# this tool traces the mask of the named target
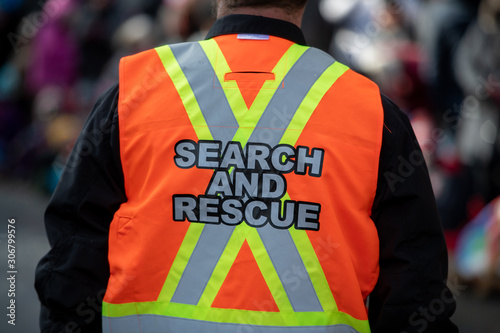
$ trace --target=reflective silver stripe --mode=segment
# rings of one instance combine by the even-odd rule
[[[171,50],[189,83],[214,140],[222,141],[223,148],[234,137],[239,127],[232,110],[227,100],[223,90],[215,87],[220,87],[220,83],[210,62],[199,43],[186,43],[171,46]],[[184,271],[171,301],[178,303],[196,305],[200,298],[211,276],[214,269],[232,234],[234,227],[223,225],[205,225],[195,248]]]
[[[249,142],[260,142],[267,137],[267,143],[271,146],[277,145],[306,95],[319,77],[335,60],[316,49],[308,49],[301,58],[297,61],[284,80],[285,84],[284,89],[278,89],[269,104],[266,111],[261,118],[256,128],[250,137]],[[258,232],[278,274],[292,306],[295,312],[323,311],[323,310],[306,269],[288,230],[277,230],[268,224],[262,228],[258,228]],[[278,121],[284,122],[282,126],[274,127],[268,125]]]
[[[184,271],[172,298],[171,301],[177,303],[194,305],[198,304],[201,297],[216,265],[220,258],[232,234],[234,227],[221,224],[219,225],[205,225],[201,235]]]
[[[221,323],[180,318],[155,315],[138,315],[115,318],[103,317],[103,333],[135,333],[139,332],[146,333],[188,333],[192,332],[215,333],[305,333],[360,333],[353,328],[344,324],[325,326],[309,326],[293,327],[271,326],[258,326],[229,323]]]
[[[309,48],[297,61],[284,79],[284,87],[277,90],[266,108],[248,142],[261,142],[274,146],[278,144],[290,122],[297,112],[300,105],[310,90],[313,85],[325,70],[336,61],[320,50]]]
[[[305,97],[320,76],[335,60],[317,49],[308,49],[294,65],[286,75],[283,88],[277,89],[251,136],[248,142],[262,142],[274,146],[278,144]],[[236,121],[222,89],[213,89],[213,83],[206,84],[207,76],[219,82],[206,55],[199,44],[172,46],[173,53],[189,82],[207,123],[211,128],[213,139],[222,141],[224,145],[232,139],[237,129]],[[309,276],[288,230],[277,230],[268,225],[257,230],[278,274],[293,308],[296,312],[323,311]],[[216,265],[232,234],[234,227],[222,225],[205,225],[203,231],[184,271],[171,301],[176,303],[197,305]],[[296,285],[296,279],[289,279],[290,274],[300,274],[300,284]]]
[[[222,141],[224,144],[233,138],[239,126],[224,93],[223,89],[213,88],[221,85],[208,58],[199,43],[183,43],[170,46],[176,59],[188,81],[195,96],[206,122],[210,129],[213,139]]]
[[[294,311],[299,312],[318,312],[323,310],[307,271],[288,230],[279,230],[267,225],[262,228],[257,229],[259,234],[286,292]]]

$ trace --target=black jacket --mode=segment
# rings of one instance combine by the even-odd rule
[[[117,106],[119,86],[115,85],[98,100],[87,121],[69,159],[62,177],[45,213],[45,222],[51,250],[40,262],[37,268],[35,285],[42,305],[40,323],[42,332],[101,332],[101,316],[100,307],[109,276],[107,254],[109,225],[115,212],[126,199],[120,159]],[[372,216],[380,237],[380,278],[369,299],[369,319],[373,332],[459,332],[449,318],[455,310],[455,300],[446,285],[447,273],[447,251],[427,170],[419,147],[407,117],[386,97],[382,96],[384,115],[383,143],[380,157],[378,186]],[[301,30],[291,23],[254,16],[233,15],[217,20],[207,38],[229,33],[252,33],[273,35],[286,38],[300,44],[306,44]]]

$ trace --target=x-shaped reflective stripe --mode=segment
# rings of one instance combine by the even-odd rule
[[[277,89],[249,138],[248,142],[264,142],[272,146],[279,144],[281,139],[304,99],[315,82],[334,61],[320,51],[313,49],[307,49],[285,76],[283,88]],[[172,52],[189,84],[213,139],[221,141],[225,145],[234,138],[238,130],[239,125],[228,102],[223,89],[213,88],[221,85],[207,55],[198,43],[192,44],[180,44],[171,47]],[[287,294],[294,311],[299,312],[323,311],[306,269],[289,231],[276,229],[267,225],[258,229],[259,235]],[[170,301],[177,303],[196,305],[200,300],[216,266],[236,227],[222,224],[216,225],[206,224],[202,231]],[[287,284],[284,277],[291,266],[303,273],[304,278],[298,288],[295,284]],[[280,127],[272,127],[278,120]],[[211,82],[214,77],[215,83]]]

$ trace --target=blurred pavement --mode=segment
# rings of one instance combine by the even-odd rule
[[[7,333],[32,333],[39,332],[38,323],[39,302],[34,289],[34,276],[35,266],[43,255],[48,251],[49,247],[43,224],[43,212],[48,201],[48,197],[40,194],[35,191],[28,185],[0,183],[0,277],[0,310],[0,332]],[[10,299],[8,295],[9,285],[7,279],[7,254],[7,229],[8,219],[15,219],[16,240],[16,290],[15,294],[16,314],[15,326],[8,324],[7,309]]]

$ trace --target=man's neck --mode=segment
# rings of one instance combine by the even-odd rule
[[[251,7],[242,7],[240,8],[231,9],[223,8],[218,8],[218,18],[229,15],[234,14],[239,14],[260,16],[287,21],[301,27],[302,20],[304,9],[294,13],[290,13],[280,8],[270,7],[271,8],[261,7],[257,8]]]

